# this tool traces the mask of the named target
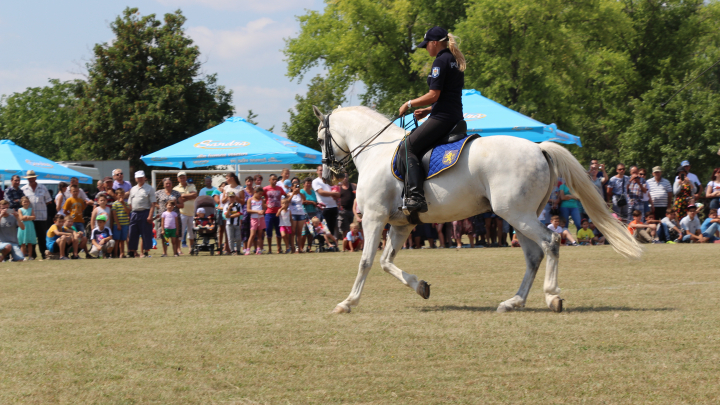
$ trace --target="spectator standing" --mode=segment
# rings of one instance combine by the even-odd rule
[[[115,201],[115,193],[112,187],[114,182],[113,177],[105,177],[103,180],[104,190],[96,195],[95,198],[96,202],[100,195],[105,195],[107,204],[110,205]],[[108,227],[112,228],[109,224]]]
[[[254,185],[254,189],[256,189],[259,187],[262,191],[263,186],[262,185],[263,180],[263,176],[259,174],[256,174],[254,177],[254,181],[255,181]]]
[[[35,217],[32,212],[32,208],[28,197],[22,197],[21,202],[22,206],[19,210],[19,217],[18,217],[24,226],[17,231],[18,242],[21,247],[22,252],[25,257],[24,260],[34,260],[31,256],[31,254],[34,250],[34,246],[37,240],[37,235],[36,235],[33,221]]]
[[[255,244],[256,248],[256,255],[262,254],[263,245],[264,241],[262,236],[266,225],[264,219],[264,215],[266,207],[263,198],[263,189],[257,186],[254,190],[254,196],[247,201],[247,212],[251,217],[251,230],[248,243],[245,250],[245,255],[250,255],[250,246]]]
[[[308,219],[318,216],[319,211],[317,206],[318,202],[317,196],[313,189],[313,178],[307,177],[304,181],[304,186],[300,193],[304,196],[303,205]]]
[[[131,190],[132,186],[129,181],[124,181],[124,174],[122,169],[116,169],[112,171],[114,181],[113,182],[112,189],[115,190],[121,188],[127,193]],[[129,197],[129,194],[126,194],[126,198]]]
[[[66,200],[65,193],[68,188],[68,184],[64,182],[60,182],[58,185],[58,193],[56,194],[54,202],[55,202],[57,214],[65,215],[64,206]]]
[[[173,189],[173,185],[172,181],[169,177],[162,180],[163,187],[164,188],[155,192],[156,201],[158,206],[157,211],[161,216],[166,211],[166,207],[169,202],[174,202],[174,212],[176,212],[178,219],[177,223],[175,227],[176,231],[176,235],[179,239],[183,231],[183,229],[180,223],[180,207],[184,206],[183,200],[180,192]],[[160,230],[162,226],[159,216],[155,223],[155,229]],[[161,232],[161,240],[164,245],[171,243]],[[175,247],[173,244],[174,253],[179,255],[181,252],[179,246]]]
[[[108,200],[109,196],[107,194],[103,194],[97,197],[97,207],[94,208],[91,217],[91,229],[97,228],[96,220],[97,216],[102,215],[106,216],[106,226],[112,230],[113,223],[112,221],[111,208],[108,204]]]
[[[695,186],[687,176],[687,173],[683,166],[678,171],[676,179],[673,185],[673,191],[675,196],[673,208],[677,213],[678,218],[683,219],[687,214],[691,200],[697,191]]]
[[[292,183],[290,180],[290,170],[287,168],[283,168],[279,179],[278,180],[278,185],[283,188],[284,191],[287,195],[291,191],[290,187]]]
[[[175,210],[175,201],[171,200],[166,202],[165,209],[160,216],[160,221],[159,232],[162,236],[163,244],[163,255],[160,257],[167,257],[167,245],[172,242],[172,251],[175,257],[179,256],[178,252],[180,249],[177,234],[177,227],[179,215]]]
[[[151,186],[147,184],[144,171],[137,171],[135,174],[137,184],[131,188],[128,199],[128,202],[131,208],[129,231],[128,252],[134,256],[138,249],[139,238],[142,237],[143,243],[142,247],[143,251],[142,257],[149,257],[149,251],[152,247],[152,242],[153,238],[152,233],[153,215],[157,200],[155,192]]]
[[[302,246],[301,243],[303,226],[304,226],[306,218],[304,207],[305,196],[301,192],[299,184],[293,183],[291,192],[289,196],[290,200],[290,209],[292,233],[294,237],[294,243],[296,247],[295,253],[301,253]]]
[[[654,213],[656,218],[665,218],[669,202],[671,202],[673,197],[673,190],[670,182],[662,177],[662,169],[659,165],[653,168],[653,177],[646,182]]]
[[[340,184],[340,209],[338,219],[339,236],[337,238],[338,240],[347,234],[354,219],[353,207],[356,196],[356,184],[350,183],[348,175],[345,173],[342,181]]]
[[[720,168],[716,168],[713,172],[710,183],[708,181],[706,192],[706,198],[710,199],[709,206],[710,210],[717,211],[720,207]]]
[[[204,187],[198,192],[198,196],[210,196],[217,201],[215,202],[219,204],[219,196],[221,193],[218,188],[212,186],[212,176],[205,176],[204,181]]]
[[[116,241],[115,248],[115,257],[121,258],[125,257],[125,243],[128,236],[130,220],[129,222],[130,208],[126,202],[125,193],[124,189],[121,187],[115,190],[116,200],[112,205],[112,220],[115,225],[114,240]]]
[[[4,199],[9,202],[9,208],[16,210],[21,207],[21,200],[24,195],[24,193],[21,188],[20,185],[21,180],[19,175],[13,175],[11,179],[11,185],[5,191]]]
[[[592,159],[591,162],[589,173],[591,180],[598,190],[599,194],[604,197],[604,185],[608,180],[604,170],[604,165],[598,163],[597,159]]]
[[[11,214],[9,211],[9,204],[5,199],[0,202],[0,250],[2,256],[0,261],[4,261],[6,256],[11,255],[14,261],[23,261],[25,257],[22,252],[18,242],[18,227],[22,230],[25,229],[24,223],[20,219],[20,215],[17,211],[13,210]]]
[[[643,168],[638,169],[638,175],[644,183],[645,190],[642,197],[643,211],[643,220],[647,222],[646,216],[652,213],[654,207],[653,202],[651,198],[647,184],[647,171]]]
[[[234,172],[226,173],[226,185],[221,189],[222,194],[220,197],[221,204],[219,205],[220,211],[224,211],[225,205],[229,203],[230,199],[228,195],[230,192],[234,193],[238,204],[245,205],[246,203],[246,194],[244,188],[239,183],[239,179]],[[225,237],[228,243],[224,244],[224,247],[228,253],[231,253],[229,239],[226,228]],[[227,227],[227,221],[223,221],[225,222],[223,226]],[[247,226],[250,226],[249,222]],[[262,188],[260,188],[261,192]]]
[[[338,211],[337,204],[335,199],[340,197],[340,192],[333,192],[331,186],[325,183],[322,177],[322,165],[319,165],[317,169],[317,178],[312,181],[312,187],[317,195],[317,200],[324,205],[322,212],[322,219],[325,219],[327,227],[332,235],[334,235],[337,223]]]
[[[272,253],[272,238],[273,232],[275,230],[278,253],[283,254],[279,218],[277,214],[281,206],[281,200],[286,194],[282,187],[277,184],[277,175],[271,174],[269,178],[270,183],[271,184],[263,188],[267,208],[265,212],[266,231],[268,242],[268,253]]]
[[[577,196],[572,194],[566,184],[562,184],[559,188],[560,207],[560,216],[566,224],[569,224],[569,218],[571,217],[577,229],[581,228],[581,217],[580,208],[581,206]]]
[[[194,243],[193,221],[195,216],[195,205],[194,201],[198,195],[195,185],[188,182],[186,173],[183,170],[176,175],[180,183],[172,189],[179,192],[182,198],[183,206],[179,209],[180,213],[180,219],[182,232],[187,232],[188,246],[192,250]]]
[[[686,174],[686,177],[694,187],[695,191],[693,191],[693,199],[697,200],[701,191],[701,183],[699,179],[695,174],[691,173],[691,166],[689,160],[682,161],[680,166],[683,168]]]
[[[611,178],[609,180],[607,185],[606,194],[608,201],[612,203],[612,210],[618,217],[624,221],[628,216],[627,185],[629,181],[629,177],[625,175],[625,166],[622,164],[618,164],[616,168],[617,174]]]
[[[241,249],[242,245],[241,226],[243,220],[242,215],[242,204],[238,203],[238,199],[234,191],[227,192],[228,202],[224,208],[224,216],[226,219],[226,227],[228,238],[228,244],[230,252],[234,256],[243,251]]]
[[[291,201],[288,195],[282,196],[281,206],[277,213],[277,216],[279,220],[280,233],[285,244],[285,253],[288,254],[293,252],[294,248],[292,236],[293,236],[292,221],[291,222],[290,205]]]
[[[245,202],[242,206],[243,220],[241,230],[241,234],[243,243],[247,248],[249,241],[251,223],[250,220],[250,215],[247,214],[247,205]],[[252,176],[245,177],[245,188],[241,191],[244,195],[244,201],[246,202],[250,200],[254,194],[253,181],[254,180]]]
[[[93,200],[89,199],[87,195],[84,190],[81,189],[79,185],[79,181],[77,177],[72,177],[70,183],[70,187],[74,186],[73,185],[78,187],[79,191],[79,198],[80,198],[88,204],[88,205],[93,204]],[[66,199],[71,197],[71,190],[69,189],[65,191],[65,195]]]
[[[85,227],[83,214],[86,207],[86,202],[79,196],[79,185],[71,185],[70,187],[71,197],[67,198],[64,206],[63,207],[69,216],[73,218],[73,225],[78,232],[85,232]]]
[[[643,179],[639,175],[639,169],[635,166],[630,167],[630,178],[627,184],[627,189],[628,209],[630,214],[627,219],[628,222],[634,220],[634,215],[631,213],[636,210],[641,213],[641,217],[644,221],[643,195],[646,190]]]
[[[41,247],[46,245],[45,236],[48,228],[47,219],[47,205],[53,202],[51,195],[45,186],[36,182],[37,176],[33,170],[29,170],[25,177],[29,183],[21,188],[25,196],[28,197],[31,203],[32,211],[35,217],[34,223],[38,244],[40,247],[42,257],[44,258],[44,249]],[[32,257],[37,257],[36,253],[33,249]]]

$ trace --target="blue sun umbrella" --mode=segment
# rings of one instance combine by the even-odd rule
[[[69,183],[72,177],[77,177],[80,183],[88,184],[92,183],[92,178],[31,152],[17,145],[12,140],[0,140],[0,175],[6,179],[14,175],[25,176],[29,170],[35,171],[38,180],[61,181]]]
[[[220,124],[201,133],[141,158],[148,166],[158,166],[182,168],[183,163],[187,169],[191,168],[220,165],[294,164],[321,164],[322,153],[256,126],[239,117],[233,117]]]
[[[482,136],[507,135],[519,137],[535,142],[552,141],[564,144],[572,144],[582,147],[580,138],[560,130],[553,124],[547,125],[517,112],[481,95],[479,91],[472,89],[467,89],[462,91],[463,114],[468,126],[467,134],[477,133]],[[405,128],[411,131],[414,127],[414,123],[410,118],[411,124]],[[396,120],[395,124],[400,125],[400,120]],[[405,118],[406,124],[409,119]],[[419,122],[424,122],[425,118]]]

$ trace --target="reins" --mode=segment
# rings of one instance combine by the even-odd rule
[[[388,124],[372,136],[350,151],[343,149],[334,139],[330,131],[330,125],[329,120],[331,113],[330,113],[323,119],[323,128],[325,131],[325,141],[323,145],[325,149],[325,154],[326,158],[323,158],[322,163],[327,165],[335,174],[339,173],[346,168],[350,161],[358,156],[388,128],[389,128],[398,117],[397,115],[392,118]],[[334,151],[331,142],[335,144],[342,152],[346,153],[346,156],[339,160],[335,159]]]

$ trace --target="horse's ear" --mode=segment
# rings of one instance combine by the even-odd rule
[[[313,104],[312,108],[315,115],[319,120],[320,122],[324,122],[325,117],[323,113],[315,106]]]

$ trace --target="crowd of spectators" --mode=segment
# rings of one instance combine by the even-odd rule
[[[228,173],[219,187],[214,187],[212,177],[206,177],[199,191],[185,172],[178,172],[176,180],[164,178],[157,189],[148,184],[144,171],[134,172],[135,186],[125,180],[123,171],[118,169],[97,184],[97,191],[91,200],[74,177],[69,184],[59,182],[57,194],[53,197],[46,186],[37,182],[37,175],[31,170],[26,173],[27,184],[21,187],[21,176],[13,176],[0,201],[0,252],[3,260],[33,260],[38,256],[63,260],[78,259],[83,252],[86,258],[149,258],[158,238],[164,255],[181,256],[183,246],[191,249],[199,241],[197,233],[216,235],[218,254],[242,255],[303,253],[317,251],[357,251],[365,248],[362,227],[362,213],[356,202],[356,187],[347,177],[335,187],[322,181],[320,165],[316,177],[291,177],[290,169],[284,169],[280,176],[270,175],[266,186],[262,175],[247,176],[242,185],[234,173]],[[704,188],[692,171],[688,161],[682,162],[672,183],[664,177],[661,167],[654,167],[651,174],[636,166],[616,165],[614,176],[609,176],[607,168],[593,159],[588,174],[615,217],[626,224],[630,233],[641,243],[708,243],[720,241],[720,168],[715,170]],[[403,248],[500,247],[521,245],[512,227],[500,217],[491,212],[449,223],[421,224],[414,229]],[[584,212],[580,201],[559,178],[557,184],[539,218],[552,231],[561,235],[562,243],[573,246],[606,244],[605,238]],[[210,196],[216,211],[206,215],[204,208],[194,206],[199,196]],[[382,249],[389,226],[383,232]],[[570,220],[576,232],[569,231]],[[463,244],[465,234],[469,243]]]

